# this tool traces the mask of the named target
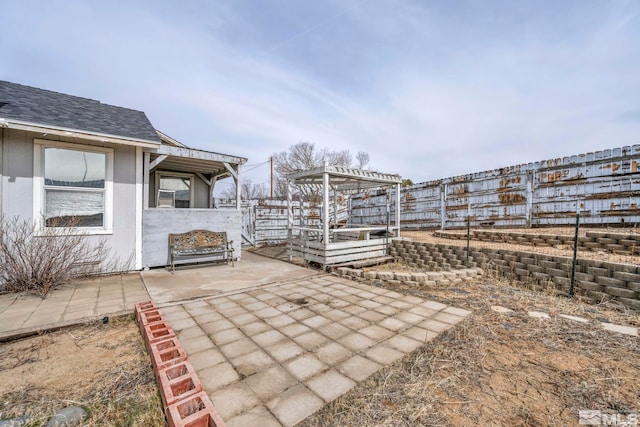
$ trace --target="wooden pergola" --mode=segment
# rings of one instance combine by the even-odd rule
[[[344,265],[387,256],[391,237],[400,237],[400,189],[402,178],[398,175],[326,165],[324,166],[287,175],[288,227],[288,256],[290,260],[295,257],[303,258],[305,263],[314,262],[320,264],[324,270],[328,266]],[[338,222],[338,198],[375,189],[388,191],[395,187],[393,202],[388,197],[387,213],[388,223],[374,225],[342,223]],[[292,198],[296,188],[301,194],[322,194],[322,207],[319,225],[310,226],[304,218],[299,218],[296,226]],[[390,218],[390,203],[395,203],[395,217],[393,225]],[[304,209],[299,209],[301,217]]]

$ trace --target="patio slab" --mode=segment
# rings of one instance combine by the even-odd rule
[[[138,272],[127,274],[106,276],[80,281],[55,289],[44,299],[37,296],[24,294],[8,294],[0,295],[0,342],[16,337],[29,335],[40,331],[68,326],[102,318],[106,316],[115,316],[132,312],[136,303],[148,300],[149,296]]]
[[[178,268],[173,274],[164,267],[141,272],[142,277],[151,298],[158,304],[187,300],[241,290],[263,285],[316,276],[321,273],[313,270],[254,254],[248,251],[243,251],[242,260],[236,263],[234,268],[230,265],[220,265],[189,267]]]
[[[322,273],[311,274],[303,269],[305,274],[289,280],[201,298],[166,304],[160,308],[180,339],[199,350],[195,355],[188,356],[206,391],[214,402],[225,407],[219,409],[229,424],[236,427],[255,426],[257,417],[264,416],[266,425],[293,426],[387,365],[406,355],[463,319],[470,312],[414,297],[409,298],[398,293]],[[279,261],[273,261],[278,268],[289,266]],[[374,307],[370,302],[375,297],[379,301]],[[171,297],[185,296],[178,292]],[[447,322],[434,320],[438,316]],[[206,292],[217,291],[210,287]]]

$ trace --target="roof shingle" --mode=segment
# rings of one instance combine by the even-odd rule
[[[0,81],[0,118],[54,127],[142,140],[160,143],[157,133],[144,112],[106,104],[98,101],[4,81]]]

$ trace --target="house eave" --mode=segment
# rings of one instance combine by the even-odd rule
[[[0,127],[33,132],[42,134],[42,138],[48,135],[53,135],[99,142],[134,146],[138,146],[146,148],[155,148],[160,145],[160,141],[155,141],[133,138],[90,132],[83,130],[60,127],[55,127],[48,125],[0,118]]]
[[[229,155],[201,150],[191,148],[164,145],[155,147],[157,150],[149,150],[152,152],[159,155],[164,155],[189,159],[201,160],[239,165],[245,164],[247,160],[246,158]]]

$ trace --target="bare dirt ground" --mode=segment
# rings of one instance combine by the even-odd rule
[[[322,426],[571,426],[579,424],[579,410],[601,410],[625,415],[640,412],[640,343],[638,338],[605,331],[598,325],[598,321],[609,321],[620,324],[639,325],[638,313],[620,310],[615,306],[594,306],[528,290],[498,279],[486,277],[475,281],[434,288],[385,285],[393,290],[415,295],[474,311],[465,321],[440,335],[420,349],[379,372],[302,423],[303,427]],[[577,315],[590,320],[586,324],[555,317],[559,314]],[[527,315],[528,310],[544,311],[551,315],[551,319],[535,319]],[[500,314],[489,309],[493,305],[500,305],[514,310],[513,314]],[[390,264],[386,268],[398,271],[403,266]]]
[[[151,365],[135,322],[131,319],[112,320],[108,325],[99,323],[75,327],[7,343],[0,344],[0,419],[6,419],[27,414],[31,414],[30,426],[42,426],[57,411],[68,406],[82,406],[91,414],[84,426],[163,426],[165,421]]]

